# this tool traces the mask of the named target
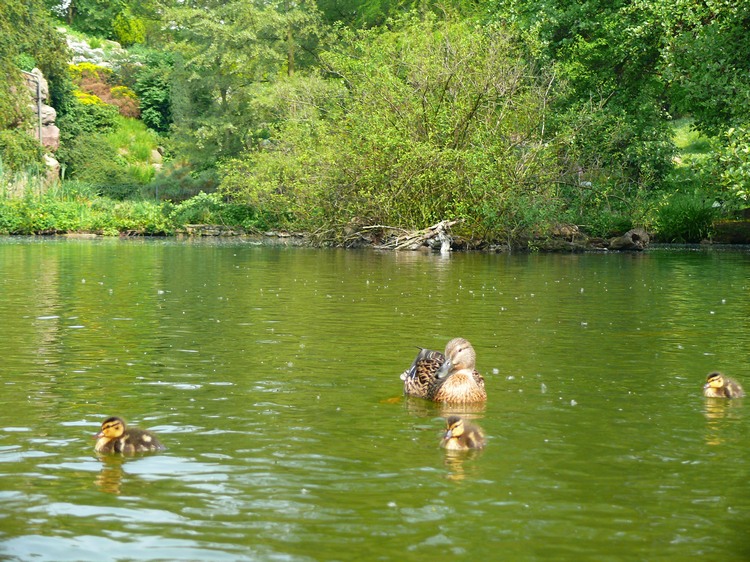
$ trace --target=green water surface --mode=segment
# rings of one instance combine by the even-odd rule
[[[3,330],[0,369],[0,559],[17,561],[198,560],[318,561],[391,560],[684,560],[737,561],[750,559],[749,399],[729,401],[703,399],[700,389],[708,371],[721,369],[750,387],[750,252],[656,249],[640,254],[531,255],[432,254],[261,247],[245,242],[188,242],[149,240],[72,240],[0,238],[0,322]],[[454,336],[465,336],[475,346],[490,398],[485,406],[468,413],[488,436],[488,448],[474,455],[448,455],[438,447],[445,408],[418,400],[404,400],[399,376],[417,353],[416,345],[440,349]],[[96,458],[91,437],[110,414],[155,431],[168,448],[161,454],[131,458]]]

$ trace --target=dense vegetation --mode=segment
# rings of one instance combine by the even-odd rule
[[[746,206],[750,188],[750,4],[685,1],[666,4],[652,0],[505,0],[436,2],[399,0],[256,1],[8,0],[0,6],[0,233],[71,231],[169,233],[189,222],[215,222],[255,229],[284,228],[317,231],[325,240],[340,241],[350,231],[379,225],[420,229],[445,219],[457,220],[459,233],[485,240],[515,240],[548,232],[556,224],[573,223],[595,236],[610,236],[634,226],[644,226],[666,241],[697,241],[709,235],[715,218]],[[63,169],[62,181],[41,191],[42,151],[29,134],[33,121],[19,71],[39,67],[50,82],[50,102],[57,111],[62,144],[55,154]],[[113,49],[104,64],[73,63],[61,29],[107,51],[115,40],[125,49]]]

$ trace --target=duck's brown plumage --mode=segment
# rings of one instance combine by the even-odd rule
[[[745,393],[740,384],[735,380],[725,376],[721,372],[715,371],[708,374],[703,390],[704,396],[712,398],[737,398],[744,397]]]
[[[404,393],[409,396],[419,397],[438,402],[473,403],[486,401],[486,394],[484,378],[475,368],[476,354],[470,343],[465,338],[454,338],[447,343],[445,353],[426,349],[421,349],[410,368],[401,375],[404,385]]]
[[[461,450],[480,449],[485,446],[486,441],[482,429],[458,416],[451,416],[446,419],[446,431],[441,442],[441,447],[450,450]]]
[[[128,428],[123,420],[117,417],[110,417],[103,422],[99,433],[94,436],[97,440],[94,451],[101,453],[114,453],[131,454],[158,451],[165,448],[154,435],[148,431],[135,428]]]

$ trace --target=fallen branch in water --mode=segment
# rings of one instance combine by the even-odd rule
[[[381,249],[406,250],[415,250],[425,245],[428,245],[429,241],[435,239],[440,242],[441,251],[448,251],[450,248],[451,238],[449,232],[450,227],[458,223],[458,220],[450,221],[444,220],[434,225],[422,230],[416,231],[407,231],[400,229],[389,227],[366,227],[362,229],[369,228],[390,228],[393,230],[399,230],[405,234],[392,237],[375,247]]]

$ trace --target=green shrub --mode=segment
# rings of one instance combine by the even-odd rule
[[[183,201],[196,196],[202,192],[214,192],[218,183],[216,173],[211,170],[200,172],[192,172],[188,165],[172,162],[155,176],[149,187],[152,196],[162,200]]]
[[[116,16],[112,24],[113,30],[116,40],[125,47],[128,47],[138,43],[145,42],[146,30],[143,20],[123,10]]]
[[[36,66],[36,62],[33,56],[27,53],[21,53],[15,57],[15,65],[20,69],[27,72],[31,72]]]
[[[717,153],[719,177],[720,184],[730,196],[746,206],[750,200],[750,128],[737,128],[729,128],[725,135],[724,144]]]
[[[666,198],[656,211],[654,226],[655,233],[658,240],[664,242],[689,243],[697,243],[711,235],[713,221],[717,214],[717,208],[713,207],[714,198],[707,198],[705,194],[697,193],[676,193],[666,197]]]
[[[23,200],[19,199],[0,198],[0,234],[6,235],[19,232],[21,223],[21,207],[23,204]]]
[[[176,206],[172,212],[171,217],[176,224],[212,224],[217,222],[213,219],[219,212],[223,204],[219,195],[215,193],[209,194],[200,191],[200,193]]]
[[[73,140],[78,138],[85,134],[105,132],[115,127],[118,114],[117,108],[101,103],[92,103],[84,104],[77,97],[73,97],[68,102],[57,121],[59,127],[61,131],[61,147],[64,153],[65,145]]]
[[[0,130],[0,162],[3,172],[17,172],[28,171],[39,172],[43,167],[43,150],[38,140],[23,131],[16,129],[10,130]]]

